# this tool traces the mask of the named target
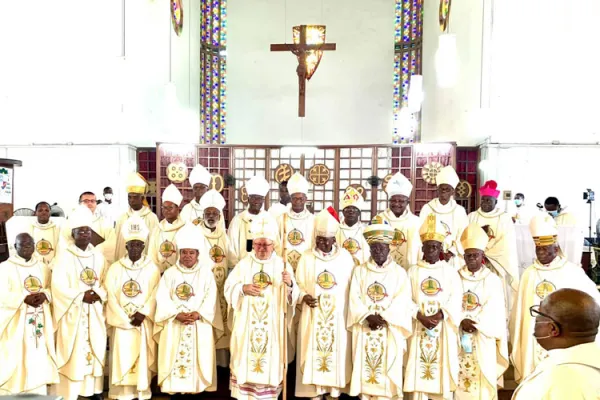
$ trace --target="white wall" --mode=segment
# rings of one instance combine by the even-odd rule
[[[228,143],[247,144],[300,144],[303,131],[304,143],[326,144],[390,143],[392,134],[393,59],[394,37],[394,0],[313,0],[297,1],[267,0],[255,1],[229,0],[228,8]],[[270,52],[270,43],[292,43],[292,26],[302,24],[325,24],[327,28],[327,42],[337,43],[337,50],[325,52],[318,70],[307,84],[306,95],[306,119],[297,118],[298,88],[295,56],[288,52]]]
[[[125,12],[125,58],[122,53],[122,0],[62,1],[33,0],[26,2],[0,2],[0,72],[0,144],[61,143],[131,143],[139,145],[153,145],[157,140],[197,141],[199,94],[189,87],[199,87],[199,28],[200,1],[184,0],[184,30],[178,38],[170,27],[169,0],[127,1]],[[173,80],[177,87],[178,111],[175,125],[165,120],[165,86],[169,79],[169,35],[172,35]],[[182,123],[189,127],[183,133],[179,128],[175,136],[165,128]]]

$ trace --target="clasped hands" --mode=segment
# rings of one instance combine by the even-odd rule
[[[463,319],[461,322],[460,327],[463,331],[464,332],[469,333],[473,333],[477,331],[477,329],[475,326],[475,321],[468,319]]]
[[[83,302],[88,304],[92,304],[95,302],[100,302],[101,300],[100,296],[92,290],[90,289],[84,293]]]
[[[258,285],[253,283],[254,284],[246,284],[242,286],[242,290],[245,296],[260,296],[262,292],[262,288]],[[287,271],[282,271],[282,280],[288,287],[292,287],[291,274]]]
[[[24,300],[24,303],[32,307],[37,308],[41,306],[46,300],[47,302],[47,298],[45,294],[40,292],[41,293],[36,293],[27,295]]]
[[[194,311],[195,312],[185,313],[184,312],[176,314],[176,320],[183,324],[184,325],[191,325],[195,323],[195,321],[200,320],[201,316],[198,312]]]
[[[377,330],[382,329],[388,325],[384,318],[377,314],[374,314],[367,316],[366,319],[368,325],[371,330]]]
[[[444,316],[442,311],[440,310],[435,314],[431,316],[427,316],[423,315],[420,311],[417,314],[417,319],[425,328],[429,330],[433,329],[442,321]]]

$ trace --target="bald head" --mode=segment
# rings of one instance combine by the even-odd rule
[[[15,248],[18,256],[28,261],[30,260],[32,256],[35,249],[34,245],[35,245],[33,237],[27,233],[21,233],[16,236],[15,244]]]
[[[540,310],[556,319],[561,325],[563,335],[568,337],[570,332],[592,332],[598,329],[600,321],[600,307],[593,297],[584,292],[574,289],[560,289],[547,296],[540,305]]]

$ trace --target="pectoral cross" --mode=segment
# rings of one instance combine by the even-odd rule
[[[298,27],[300,31],[299,36],[299,43],[289,44],[271,44],[270,51],[291,51],[298,59],[298,66],[296,71],[298,76],[299,90],[299,96],[298,117],[305,117],[305,103],[306,81],[310,79],[318,67],[322,55],[322,51],[336,51],[336,43],[320,43],[312,44],[307,42],[307,30],[308,26],[303,25]],[[323,25],[323,37],[325,27]],[[311,25],[310,29],[315,29]],[[309,62],[307,64],[307,58]]]

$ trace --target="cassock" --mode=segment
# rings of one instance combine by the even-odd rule
[[[76,400],[79,395],[87,397],[103,392],[104,367],[107,339],[104,311],[104,304],[107,299],[107,294],[101,283],[105,270],[105,261],[103,255],[90,244],[86,250],[81,250],[72,243],[65,250],[61,252],[55,263],[52,275],[53,314],[57,340],[56,345],[57,365],[59,369],[60,381],[56,388],[57,394],[68,400]],[[91,289],[100,297],[101,301],[88,304],[83,302],[84,293]]]
[[[370,257],[370,249],[363,235],[365,227],[360,221],[362,210],[365,206],[363,196],[354,187],[349,186],[345,191],[340,202],[340,210],[344,211],[347,207],[354,207],[358,215],[358,220],[354,225],[350,226],[344,221],[340,222],[336,237],[336,242],[345,249],[352,255],[355,265],[359,265],[367,261]]]
[[[180,215],[183,221],[186,223],[190,222],[197,226],[202,224],[204,217],[204,207],[202,205],[202,197],[197,202],[195,198],[183,207]],[[188,179],[192,188],[197,184],[201,184],[207,187],[210,187],[212,182],[212,175],[203,165],[197,164],[190,173]],[[218,225],[224,230],[225,228],[225,221],[223,213],[221,211],[221,217]]]
[[[0,264],[0,357],[2,364],[0,371],[0,395],[15,395],[21,393],[29,393],[41,395],[47,395],[47,385],[58,383],[53,323],[49,304],[52,299],[49,288],[50,284],[50,268],[35,255],[28,261],[15,254],[5,262]],[[25,296],[37,293],[44,293],[48,299],[40,307],[34,308],[24,303]]]
[[[284,359],[286,351],[283,341],[284,329],[290,330],[299,293],[292,271],[288,269],[292,277],[292,288],[287,287],[281,278],[284,268],[283,260],[273,252],[268,260],[259,260],[252,251],[237,264],[225,282],[225,296],[233,315],[228,321],[232,333],[230,345],[231,357],[231,396],[238,399],[274,399],[278,397],[282,388]],[[254,221],[252,234],[254,238],[267,238],[273,240],[276,236],[277,226],[266,221]],[[243,285],[254,283],[262,287],[261,296],[245,296],[242,289]],[[287,308],[287,321],[283,308]],[[268,233],[259,231],[268,229]],[[259,227],[264,222],[264,227]]]
[[[386,221],[396,230],[395,236],[390,248],[391,255],[395,262],[407,270],[418,261],[421,248],[421,242],[419,234],[421,223],[420,219],[412,213],[408,206],[403,215],[396,217],[391,210],[387,210],[377,215],[381,220]]]
[[[348,306],[348,294],[354,262],[351,255],[345,250],[334,244],[332,251],[327,255],[317,249],[308,250],[302,257],[295,275],[300,293],[299,301],[302,305],[301,317],[298,331],[296,381],[295,397],[314,397],[328,393],[337,398],[350,381],[352,371],[351,348],[351,337],[346,325]],[[315,309],[302,302],[303,297],[307,294],[318,300],[318,305]]]
[[[487,214],[480,209],[469,215],[469,223],[474,223],[481,227],[488,226],[488,233],[489,241],[487,247],[484,252],[489,267],[503,280],[504,284],[505,304],[507,308],[506,313],[508,315],[511,303],[516,295],[518,289],[519,275],[519,268],[517,248],[514,224],[510,216],[502,211],[498,208]]]
[[[406,340],[412,333],[411,311],[414,307],[411,300],[410,283],[406,271],[392,260],[391,255],[381,267],[371,259],[353,269],[349,298],[349,309],[347,321],[348,328],[352,330],[352,352],[353,368],[350,391],[350,396],[359,396],[363,399],[389,399],[402,397],[403,377],[403,359],[406,352]],[[380,242],[390,244],[394,235],[393,229],[387,224],[373,224],[366,227],[365,234],[370,243]],[[373,314],[380,315],[387,323],[387,327],[377,330],[371,330],[366,322],[366,318]]]
[[[192,268],[186,268],[178,263],[165,271],[160,281],[156,297],[157,301],[154,336],[159,348],[159,368],[158,383],[164,393],[199,393],[205,391],[215,391],[217,386],[215,355],[215,342],[218,338],[213,333],[213,329],[222,333],[222,326],[218,325],[217,287],[211,270],[198,263]],[[201,318],[190,325],[184,325],[175,319],[180,312],[187,313],[197,311]]]
[[[564,400],[568,399],[589,400],[597,400],[600,395],[600,348],[596,342],[578,345],[563,349],[556,349],[548,352],[548,357],[537,366],[534,372],[525,379],[514,392],[512,400]]]
[[[176,235],[185,224],[180,215],[173,223],[170,223],[164,218],[154,229],[150,235],[148,255],[152,258],[153,262],[157,265],[162,273],[177,262],[179,255],[179,250],[176,241]]]

